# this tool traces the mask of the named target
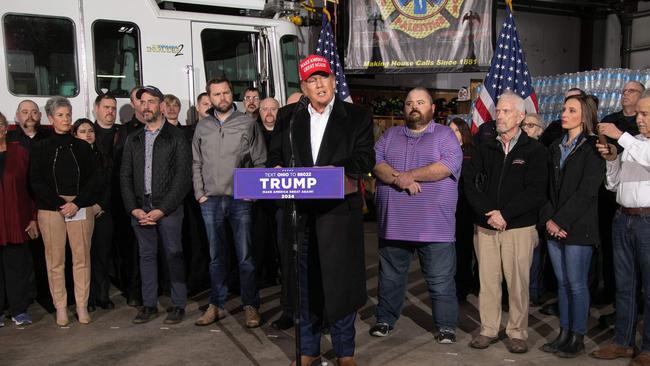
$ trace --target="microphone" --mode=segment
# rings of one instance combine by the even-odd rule
[[[303,95],[302,95],[297,103],[296,109],[293,112],[298,111],[305,108],[309,105],[310,101],[310,100],[307,96]]]
[[[293,127],[296,116],[299,112],[307,108],[311,100],[306,96],[302,95],[296,105],[292,113],[289,124],[289,141],[291,152],[289,166],[291,167],[295,167],[294,145],[293,142]]]

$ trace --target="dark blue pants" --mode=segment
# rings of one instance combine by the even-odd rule
[[[561,328],[570,330],[577,334],[586,334],[587,320],[589,315],[590,295],[588,287],[588,278],[593,249],[593,246],[583,245],[565,245],[553,240],[548,240],[548,247],[549,256],[551,260],[558,283],[558,304],[560,315],[560,324]]]
[[[227,218],[232,228],[234,239],[234,245],[238,261],[242,302],[244,306],[249,305],[259,309],[259,295],[256,281],[255,268],[252,256],[251,215],[252,202],[235,199],[229,196],[210,196],[207,201],[201,204],[201,210],[205,225],[209,245],[211,262],[209,266],[212,290],[209,302],[221,308],[225,306],[228,290],[227,282],[228,272],[228,243],[225,227]]]
[[[530,272],[529,295],[531,301],[539,301],[545,291],[544,280],[544,258],[547,244],[543,237],[540,234],[540,240],[539,245],[536,246],[533,252],[533,257]]]
[[[454,243],[422,243],[379,239],[379,277],[378,304],[376,310],[376,319],[378,323],[386,323],[391,326],[395,324],[401,313],[404,301],[408,272],[413,254],[417,251],[422,272],[426,281],[432,305],[434,323],[439,331],[446,331],[455,332],[458,319],[458,304],[454,278],[456,271],[456,255]]]
[[[615,343],[625,346],[633,346],[635,342],[637,318],[637,308],[636,295],[638,272],[640,271],[643,289],[644,303],[644,314],[641,351],[650,353],[650,215],[644,216],[628,216],[619,211],[614,215],[612,231],[615,279],[616,285],[616,310]]]
[[[158,265],[157,260],[159,239],[162,244],[167,262],[171,287],[171,301],[174,306],[184,308],[186,304],[187,294],[185,275],[185,267],[181,239],[182,235],[183,207],[181,206],[159,220],[156,225],[139,225],[136,219],[132,217],[132,225],[139,244],[140,268],[142,283],[142,289],[143,305],[156,308],[158,295]],[[146,212],[150,211],[152,207],[143,207]]]
[[[317,285],[312,287],[308,284],[322,284],[322,278],[318,256],[318,248],[315,240],[304,240],[301,247],[300,268],[300,299],[301,303],[300,316],[301,354],[311,356],[320,356],[320,347],[321,331],[324,320],[324,304],[309,304],[310,291],[322,291],[322,287]],[[352,312],[340,319],[329,319],[329,326],[334,352],[338,358],[354,356],[355,346],[355,329],[354,324],[356,317],[356,312]],[[323,295],[314,297],[322,299]]]

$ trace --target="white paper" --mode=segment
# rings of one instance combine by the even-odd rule
[[[69,222],[85,220],[86,218],[86,208],[80,208],[74,216],[70,217],[65,217],[65,222]]]

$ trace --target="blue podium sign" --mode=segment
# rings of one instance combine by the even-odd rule
[[[239,199],[343,199],[345,194],[344,185],[344,167],[319,167],[317,168],[239,168],[234,171],[234,198]]]

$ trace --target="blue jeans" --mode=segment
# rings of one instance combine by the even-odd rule
[[[379,275],[378,304],[376,308],[376,319],[378,323],[387,323],[390,327],[394,326],[401,313],[405,296],[406,283],[408,279],[408,272],[413,253],[417,252],[420,264],[428,289],[432,305],[434,323],[439,331],[448,331],[455,332],[458,319],[458,305],[454,278],[456,271],[456,255],[454,243],[448,242],[424,243],[379,239]]]
[[[130,220],[138,241],[140,270],[142,282],[142,296],[144,305],[150,307],[156,307],[158,296],[158,246],[160,241],[164,250],[168,268],[171,287],[171,301],[174,306],[184,308],[186,304],[187,294],[185,275],[185,265],[182,248],[182,237],[183,205],[159,220],[156,225],[140,225],[134,217]],[[147,212],[151,210],[150,206],[146,205],[142,208]]]
[[[234,199],[229,196],[210,196],[206,202],[200,204],[209,244],[211,262],[209,266],[212,290],[209,302],[221,308],[225,306],[228,290],[227,284],[228,266],[228,242],[225,229],[226,217],[231,225],[234,239],[234,245],[237,257],[240,277],[241,298],[244,306],[249,305],[259,309],[259,295],[256,282],[255,268],[251,254],[252,245],[251,232],[251,214],[252,202]]]
[[[549,239],[548,244],[549,256],[551,260],[558,283],[558,302],[560,317],[560,328],[567,329],[579,334],[585,334],[589,312],[590,296],[588,286],[588,277],[593,248],[592,246],[570,245],[565,245]]]
[[[612,232],[616,291],[616,313],[615,342],[620,345],[632,347],[635,343],[637,316],[636,300],[637,274],[640,271],[642,281],[644,301],[644,327],[642,335],[642,352],[650,352],[650,215],[644,216],[630,216],[623,214],[619,211],[614,215]]]
[[[302,241],[300,260],[300,327],[301,342],[300,346],[301,354],[314,357],[320,356],[321,332],[325,320],[323,304],[310,304],[310,298],[322,298],[322,296],[310,296],[310,291],[322,291],[322,275],[320,269],[320,261],[318,255],[318,247],[316,241],[307,239]],[[355,348],[355,337],[356,333],[354,325],[356,317],[356,312],[352,312],[339,319],[329,319],[329,325],[334,352],[338,358],[354,356]]]

